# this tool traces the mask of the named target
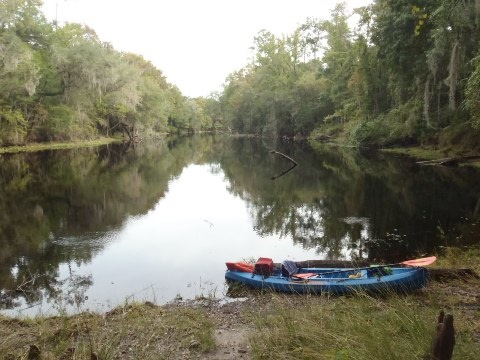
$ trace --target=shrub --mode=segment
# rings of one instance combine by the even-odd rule
[[[0,108],[0,127],[2,130],[0,133],[0,145],[20,145],[24,144],[26,139],[28,122],[27,121],[19,110],[14,110],[7,108]]]

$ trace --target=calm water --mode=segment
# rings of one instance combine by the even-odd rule
[[[269,256],[278,262],[285,259],[362,258],[391,262],[437,251],[440,247],[478,244],[480,239],[480,170],[471,168],[420,167],[408,159],[375,153],[362,154],[354,150],[331,148],[313,150],[306,145],[272,144],[253,139],[200,136],[139,145],[135,148],[118,145],[99,148],[0,156],[0,310],[7,315],[30,315],[81,310],[105,311],[116,305],[133,300],[166,303],[178,296],[187,299],[202,295],[228,299],[224,278],[225,262]],[[285,158],[269,153],[273,148],[294,158],[300,164],[287,174],[272,180],[292,165]]]

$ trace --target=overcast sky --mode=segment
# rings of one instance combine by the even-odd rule
[[[110,42],[116,50],[136,53],[149,60],[163,72],[169,82],[176,85],[184,95],[192,97],[209,95],[213,91],[219,91],[229,73],[246,65],[253,54],[249,49],[253,44],[253,37],[262,29],[268,30],[278,36],[291,34],[296,27],[301,24],[309,17],[313,18],[328,19],[330,11],[339,0],[142,0],[44,0],[44,12],[48,19],[53,20],[57,17],[59,23],[74,22],[85,24],[94,29],[102,41]],[[348,0],[347,5],[351,8],[362,6],[371,2],[371,0]]]

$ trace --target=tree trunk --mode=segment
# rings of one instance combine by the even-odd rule
[[[460,54],[461,46],[459,39],[457,39],[454,44],[452,51],[448,71],[449,69],[449,75],[447,80],[449,88],[449,110],[456,110],[456,94],[458,82],[460,62],[461,58]]]
[[[475,18],[477,27],[480,26],[480,0],[475,0],[475,4],[476,16]]]
[[[426,83],[425,82],[424,97],[424,107],[423,111],[426,124],[427,128],[431,128],[432,127],[430,121],[430,100],[431,96],[430,87],[430,77],[428,77]]]
[[[128,125],[122,123],[121,125],[123,130],[126,132],[129,139],[129,141],[133,141],[134,137],[134,132],[133,134],[132,129],[130,129]]]
[[[479,215],[480,211],[480,196],[479,199],[477,201],[476,205],[474,209],[473,216],[477,217]]]

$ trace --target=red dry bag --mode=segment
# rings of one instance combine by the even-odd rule
[[[255,264],[254,273],[257,274],[265,276],[270,276],[273,272],[273,260],[269,258],[264,258],[260,257]]]

